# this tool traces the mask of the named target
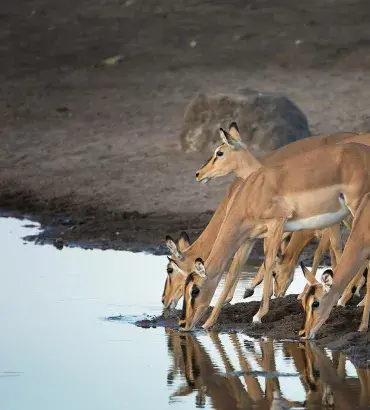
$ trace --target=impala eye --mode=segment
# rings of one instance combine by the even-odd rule
[[[167,269],[167,273],[170,274],[174,273],[173,272],[173,268],[172,267],[168,267]]]
[[[314,301],[312,304],[312,308],[315,309],[319,307],[320,303],[318,301]]]
[[[191,293],[191,297],[194,299],[195,298],[199,295],[200,291],[200,290],[197,286],[193,286]]]
[[[224,155],[225,154],[221,151],[218,151],[216,155],[220,157]]]

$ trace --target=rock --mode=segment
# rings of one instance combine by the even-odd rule
[[[257,156],[264,156],[273,150],[292,142],[310,135],[307,118],[303,112],[288,98],[280,94],[262,93],[252,90],[244,90],[243,93],[235,95],[220,95],[208,96],[202,93],[198,94],[185,110],[184,122],[180,136],[181,147],[184,152],[194,152],[214,148],[220,142],[219,133],[220,126],[227,129],[232,121],[236,121],[238,125],[242,139],[250,150]]]

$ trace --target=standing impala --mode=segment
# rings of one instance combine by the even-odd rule
[[[334,267],[341,254],[341,242],[340,225],[336,224],[331,229],[319,230],[305,230],[292,233],[290,244],[279,258],[277,265],[276,273],[274,273],[275,281],[274,293],[278,296],[284,295],[293,278],[293,272],[298,260],[299,256],[307,244],[311,242],[315,237],[319,238],[320,242],[314,254],[313,271],[315,274],[324,254],[331,243],[331,247],[335,256],[332,262]],[[215,151],[214,158],[211,158],[196,174],[198,182],[207,182],[211,179],[223,176],[233,171],[238,176],[245,179],[249,174],[245,175],[245,170],[249,170],[252,162],[251,157],[254,158],[242,142],[236,124],[232,123],[229,133],[221,129],[221,138],[224,142]],[[253,279],[250,285],[246,288],[244,297],[248,297],[253,295],[255,287],[262,282],[264,271],[264,266],[262,265],[256,276]],[[357,134],[352,133],[340,133],[327,137],[326,144],[331,143],[337,143]],[[264,161],[264,165],[273,165],[282,162],[283,159],[278,150],[275,155],[273,154]],[[219,156],[223,160],[217,160]]]
[[[197,176],[198,179],[205,179],[203,172],[204,168],[209,169],[210,163],[215,171],[220,172],[234,172],[239,176],[234,181],[225,197],[218,207],[208,225],[198,239],[189,247],[183,248],[182,244],[177,245],[170,237],[166,237],[166,243],[171,253],[171,259],[167,266],[167,277],[162,299],[165,308],[175,308],[181,296],[186,277],[191,272],[195,257],[201,257],[206,260],[211,250],[226,213],[227,207],[231,197],[243,180],[249,176],[255,169],[259,167],[259,163],[253,155],[242,146],[236,123],[232,123],[229,129],[230,143],[221,145],[202,169]],[[292,156],[317,148],[340,142],[356,134],[350,133],[337,133],[326,136],[316,136],[298,140],[273,152],[261,162],[266,163],[277,164]],[[242,247],[234,258],[230,271],[241,270],[245,260]],[[253,289],[263,280],[263,268],[255,277],[249,290],[249,297]],[[224,302],[231,301],[237,282],[235,282],[235,286],[230,291]],[[214,173],[207,176],[207,180],[217,175]],[[226,138],[222,131],[222,137]]]
[[[370,148],[362,144],[353,143],[326,146],[294,157],[274,166],[260,166],[239,186],[229,203],[227,213],[210,254],[205,263],[198,259],[195,262],[195,270],[186,279],[184,290],[184,300],[182,318],[178,323],[183,330],[191,330],[197,325],[208,307],[228,261],[240,246],[248,256],[257,238],[266,238],[265,267],[265,276],[261,306],[252,321],[259,323],[268,310],[272,281],[272,273],[283,233],[307,229],[322,229],[331,226],[356,213],[362,199],[370,190]],[[237,279],[237,272],[231,275],[229,271],[228,279],[210,317],[205,324],[205,328],[211,326],[217,318],[224,300]]]

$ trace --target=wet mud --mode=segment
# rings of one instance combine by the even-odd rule
[[[304,319],[303,310],[297,299],[297,295],[289,295],[283,298],[272,299],[270,311],[262,320],[262,324],[255,324],[251,322],[261,303],[255,301],[226,306],[222,310],[214,329],[221,332],[240,332],[252,337],[259,338],[264,336],[278,340],[290,340],[299,341],[298,332],[301,328]],[[346,307],[335,307],[325,325],[321,328],[316,337],[316,343],[334,350],[344,351],[355,365],[362,367],[370,367],[370,332],[357,332],[361,319],[362,309],[356,306],[361,299],[353,298]],[[169,317],[163,316],[136,322],[137,326],[147,328],[159,326],[177,328],[177,320],[181,311],[176,311]]]

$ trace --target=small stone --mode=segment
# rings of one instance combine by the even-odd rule
[[[61,107],[56,108],[56,111],[60,113],[65,113],[69,111],[69,108],[65,106],[61,106]]]
[[[65,244],[62,238],[58,238],[53,241],[53,244],[58,250],[62,250],[65,245]]]

